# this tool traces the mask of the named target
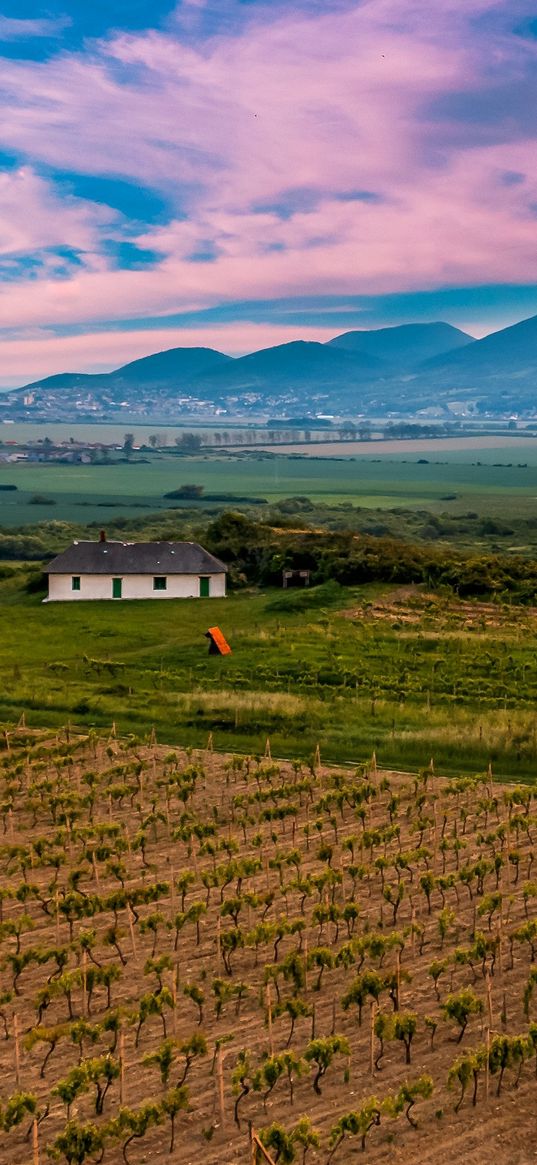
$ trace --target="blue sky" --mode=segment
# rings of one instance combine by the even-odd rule
[[[0,127],[0,337],[3,385],[17,384],[60,370],[108,368],[165,346],[203,344],[235,354],[296,338],[325,340],[343,330],[442,318],[479,335],[537,312],[537,157],[535,138],[537,22],[529,0],[443,0],[439,7],[422,0],[314,0],[263,4],[253,0],[124,0],[40,4],[9,0],[0,9],[0,98],[4,107]]]

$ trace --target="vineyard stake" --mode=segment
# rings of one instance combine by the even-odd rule
[[[487,969],[485,976],[485,980],[487,999],[489,1029],[493,1026],[492,1005],[492,986],[490,973]]]
[[[13,1017],[14,1042],[15,1075],[17,1087],[20,1087],[20,1055],[19,1032],[19,1023],[17,1014],[15,1013]]]
[[[376,1005],[374,1001],[372,1001],[370,1007],[370,1036],[369,1059],[369,1064],[370,1074],[374,1076],[374,1030],[376,1010]]]
[[[84,949],[82,957],[82,1013],[85,1017],[87,1014],[87,951]]]
[[[267,1018],[268,1025],[269,1045],[270,1056],[274,1056],[274,1053],[272,1019],[272,1010],[271,997],[270,984],[267,983],[266,988],[266,996]]]
[[[220,915],[217,919],[216,928],[216,962],[217,970],[220,970],[221,966],[221,920]]]
[[[33,1156],[33,1165],[39,1165],[39,1143],[38,1122],[35,1116],[32,1125],[32,1134]]]
[[[134,930],[133,920],[131,908],[129,903],[127,903],[127,914],[130,933],[133,955],[136,956],[136,944]]]
[[[223,1054],[221,1046],[219,1045],[217,1055],[217,1072],[218,1094],[221,1130],[224,1131],[225,1127],[224,1087],[223,1068]]]
[[[126,1102],[125,1079],[125,1038],[123,1030],[121,1030],[119,1040],[120,1077],[120,1105],[123,1106]]]

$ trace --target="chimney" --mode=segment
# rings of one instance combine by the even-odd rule
[[[99,541],[102,543],[106,542],[106,534],[105,530],[100,530],[99,537]]]

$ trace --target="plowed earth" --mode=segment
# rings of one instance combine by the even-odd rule
[[[372,1127],[363,1156],[359,1136],[346,1136],[332,1160],[437,1165],[463,1158],[467,1165],[523,1165],[537,1158],[536,1058],[529,1045],[521,1069],[508,1065],[498,1090],[499,1074],[480,1072],[474,1107],[471,1084],[457,1114],[460,1087],[447,1088],[448,1071],[458,1056],[494,1041],[495,1033],[527,1036],[537,1001],[522,1006],[532,956],[531,941],[513,935],[536,915],[532,875],[537,826],[532,792],[493,784],[490,777],[449,783],[436,775],[349,771],[240,758],[97,738],[71,739],[21,730],[6,735],[0,758],[0,884],[2,895],[0,959],[5,1039],[0,1020],[0,1102],[20,1090],[37,1098],[39,1160],[97,1162],[103,1153],[67,1157],[56,1141],[69,1117],[80,1124],[91,1121],[104,1133],[104,1162],[228,1165],[250,1162],[248,1120],[261,1132],[276,1121],[289,1132],[307,1114],[321,1142],[306,1152],[306,1164],[324,1165],[330,1154],[330,1131],[339,1118],[374,1096],[381,1100],[426,1073],[433,1081],[433,1094],[415,1104],[416,1127],[383,1111],[379,1127]],[[370,1028],[376,1012],[367,998],[360,1027],[356,1005],[341,1005],[357,976],[367,971],[395,980],[395,998],[382,988],[379,1009],[394,1017],[394,1007],[418,1017],[408,1065],[401,1040],[388,1039],[380,1068],[370,1066],[380,1047]],[[202,1033],[207,1045],[187,1069],[188,1109],[176,1115],[174,1151],[169,1154],[170,1122],[166,1119],[129,1144],[109,1123],[122,1106],[134,1111],[149,1100],[157,1105],[184,1074],[185,1056],[179,1046]],[[119,1071],[96,1116],[94,1084],[81,1090],[68,1109],[55,1088],[81,1062],[105,1056],[110,1051]],[[143,1059],[160,1048],[165,1034],[161,1016],[150,1015],[137,1034],[141,996],[158,994],[157,975],[149,960],[169,956],[160,970],[166,1036],[175,1041],[169,1080],[164,1088],[157,1065]],[[288,1049],[297,1057],[293,1104],[285,1073],[267,1097],[255,1074],[273,1047],[274,1056]],[[33,1161],[31,1112],[0,1140],[0,1165]],[[470,986],[482,1004],[457,1045],[460,1028],[442,1012],[447,995]],[[312,1063],[304,1058],[312,1038],[344,1037],[349,1049],[335,1053],[316,1093]],[[306,1005],[290,1039],[290,1019],[277,1008],[297,997]],[[93,971],[115,965],[118,974],[109,991],[91,982]],[[477,930],[485,937],[486,954],[467,957]],[[434,960],[446,961],[436,995],[429,968]],[[73,1025],[81,1017],[90,1025],[79,1052]],[[28,960],[14,984],[16,945]],[[203,993],[201,1010],[183,988],[194,985]],[[44,1029],[58,1034],[43,1074],[42,1064],[51,1044]],[[244,1090],[238,1081],[237,1062],[245,1051]],[[121,1032],[117,1041],[103,1025],[108,1017]],[[431,874],[430,905],[419,880]],[[393,897],[404,887],[394,923]],[[219,1015],[215,989],[225,996]]]

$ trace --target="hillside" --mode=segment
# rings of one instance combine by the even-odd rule
[[[349,351],[366,354],[382,360],[399,370],[414,366],[430,358],[443,356],[452,351],[470,346],[475,342],[470,335],[446,323],[438,322],[423,324],[411,324],[366,331],[351,331],[335,337],[328,342],[330,346]]]
[[[138,417],[166,420],[202,411],[208,414],[288,416],[297,413],[329,412],[345,416],[398,414],[407,416],[432,407],[441,415],[456,415],[468,411],[496,416],[533,415],[537,377],[537,316],[477,340],[444,321],[343,333],[324,343],[296,340],[234,358],[209,347],[175,348],[138,359],[106,374],[62,373],[39,380],[6,394],[0,405],[0,419],[107,419],[116,416],[119,407],[131,408]],[[21,397],[34,396],[23,405]]]

